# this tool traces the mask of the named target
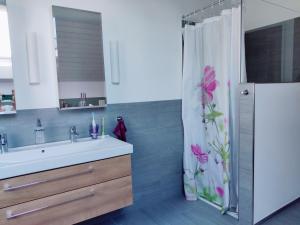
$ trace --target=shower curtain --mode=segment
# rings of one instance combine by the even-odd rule
[[[201,23],[194,26],[186,25],[184,32],[184,55],[183,78],[183,94],[182,113],[184,128],[184,187],[187,200],[196,200],[202,198],[221,207],[223,213],[231,208],[237,208],[237,183],[238,165],[237,161],[238,143],[238,137],[237,96],[238,98],[237,88],[240,78],[241,8],[239,7],[222,11],[221,15],[211,18],[206,19]]]

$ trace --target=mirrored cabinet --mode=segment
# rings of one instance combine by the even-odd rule
[[[10,36],[8,18],[7,7],[6,9],[5,1],[0,1],[0,59],[0,115],[7,114],[16,114],[16,104],[14,84],[13,73],[12,58],[11,49]]]
[[[59,95],[59,104],[61,110],[106,107],[105,75],[104,68],[103,45],[102,33],[101,14],[93,12],[68,8],[52,6],[53,13],[54,37],[57,71]]]
[[[47,97],[46,96],[43,88],[50,84],[52,96],[56,94],[58,89],[56,105],[60,110],[82,109],[99,108],[106,107],[107,103],[103,46],[102,23],[101,13],[50,5],[49,18],[49,34],[42,32],[39,25],[32,22],[38,20],[37,15],[33,14],[27,15],[28,7],[25,2],[12,0],[0,0],[0,115],[7,114],[15,114],[17,109],[15,93],[19,93],[20,101],[19,109],[26,109],[24,102]],[[16,29],[21,22],[24,27]],[[54,70],[45,72],[46,68],[51,68]],[[55,77],[49,80],[49,75]],[[12,55],[16,55],[12,61]],[[37,103],[37,105],[43,105],[43,103]],[[44,48],[46,43],[48,49]],[[40,92],[42,97],[38,97]],[[13,68],[15,66],[15,75]],[[45,63],[48,56],[47,64]],[[15,90],[14,79],[16,84]]]

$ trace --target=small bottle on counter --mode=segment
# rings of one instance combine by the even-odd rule
[[[35,131],[35,143],[37,144],[41,144],[45,143],[45,138],[44,131],[45,131],[44,127],[43,127],[40,119],[37,119],[37,126],[34,131]]]
[[[99,126],[100,125],[96,124],[94,113],[92,113],[92,121],[90,125],[90,129],[89,132],[90,130],[90,135],[92,139],[96,139],[98,138],[99,130]]]
[[[2,94],[0,92],[0,112],[2,112],[3,111],[2,106]]]
[[[14,112],[16,109],[16,105],[15,94],[15,90],[12,90],[12,105]]]
[[[106,118],[102,117],[101,122],[101,138],[104,138],[105,136],[105,119]]]

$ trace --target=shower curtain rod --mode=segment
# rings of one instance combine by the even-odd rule
[[[183,16],[182,15],[182,20],[184,20],[188,18],[196,15],[208,9],[214,8],[215,6],[219,6],[224,4],[227,0],[219,0],[215,1],[208,5],[200,9],[198,9],[194,11]]]

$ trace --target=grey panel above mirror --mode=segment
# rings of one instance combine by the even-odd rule
[[[10,34],[9,30],[8,15],[6,5],[6,0],[0,0],[0,33],[1,37],[0,42],[0,115],[8,114],[12,114],[16,113],[16,105],[14,85],[13,74],[12,60],[11,47]]]
[[[68,8],[53,6],[53,20],[56,58],[60,106],[60,110],[102,107],[106,106],[105,74],[104,65],[103,46],[101,13],[92,12]]]

